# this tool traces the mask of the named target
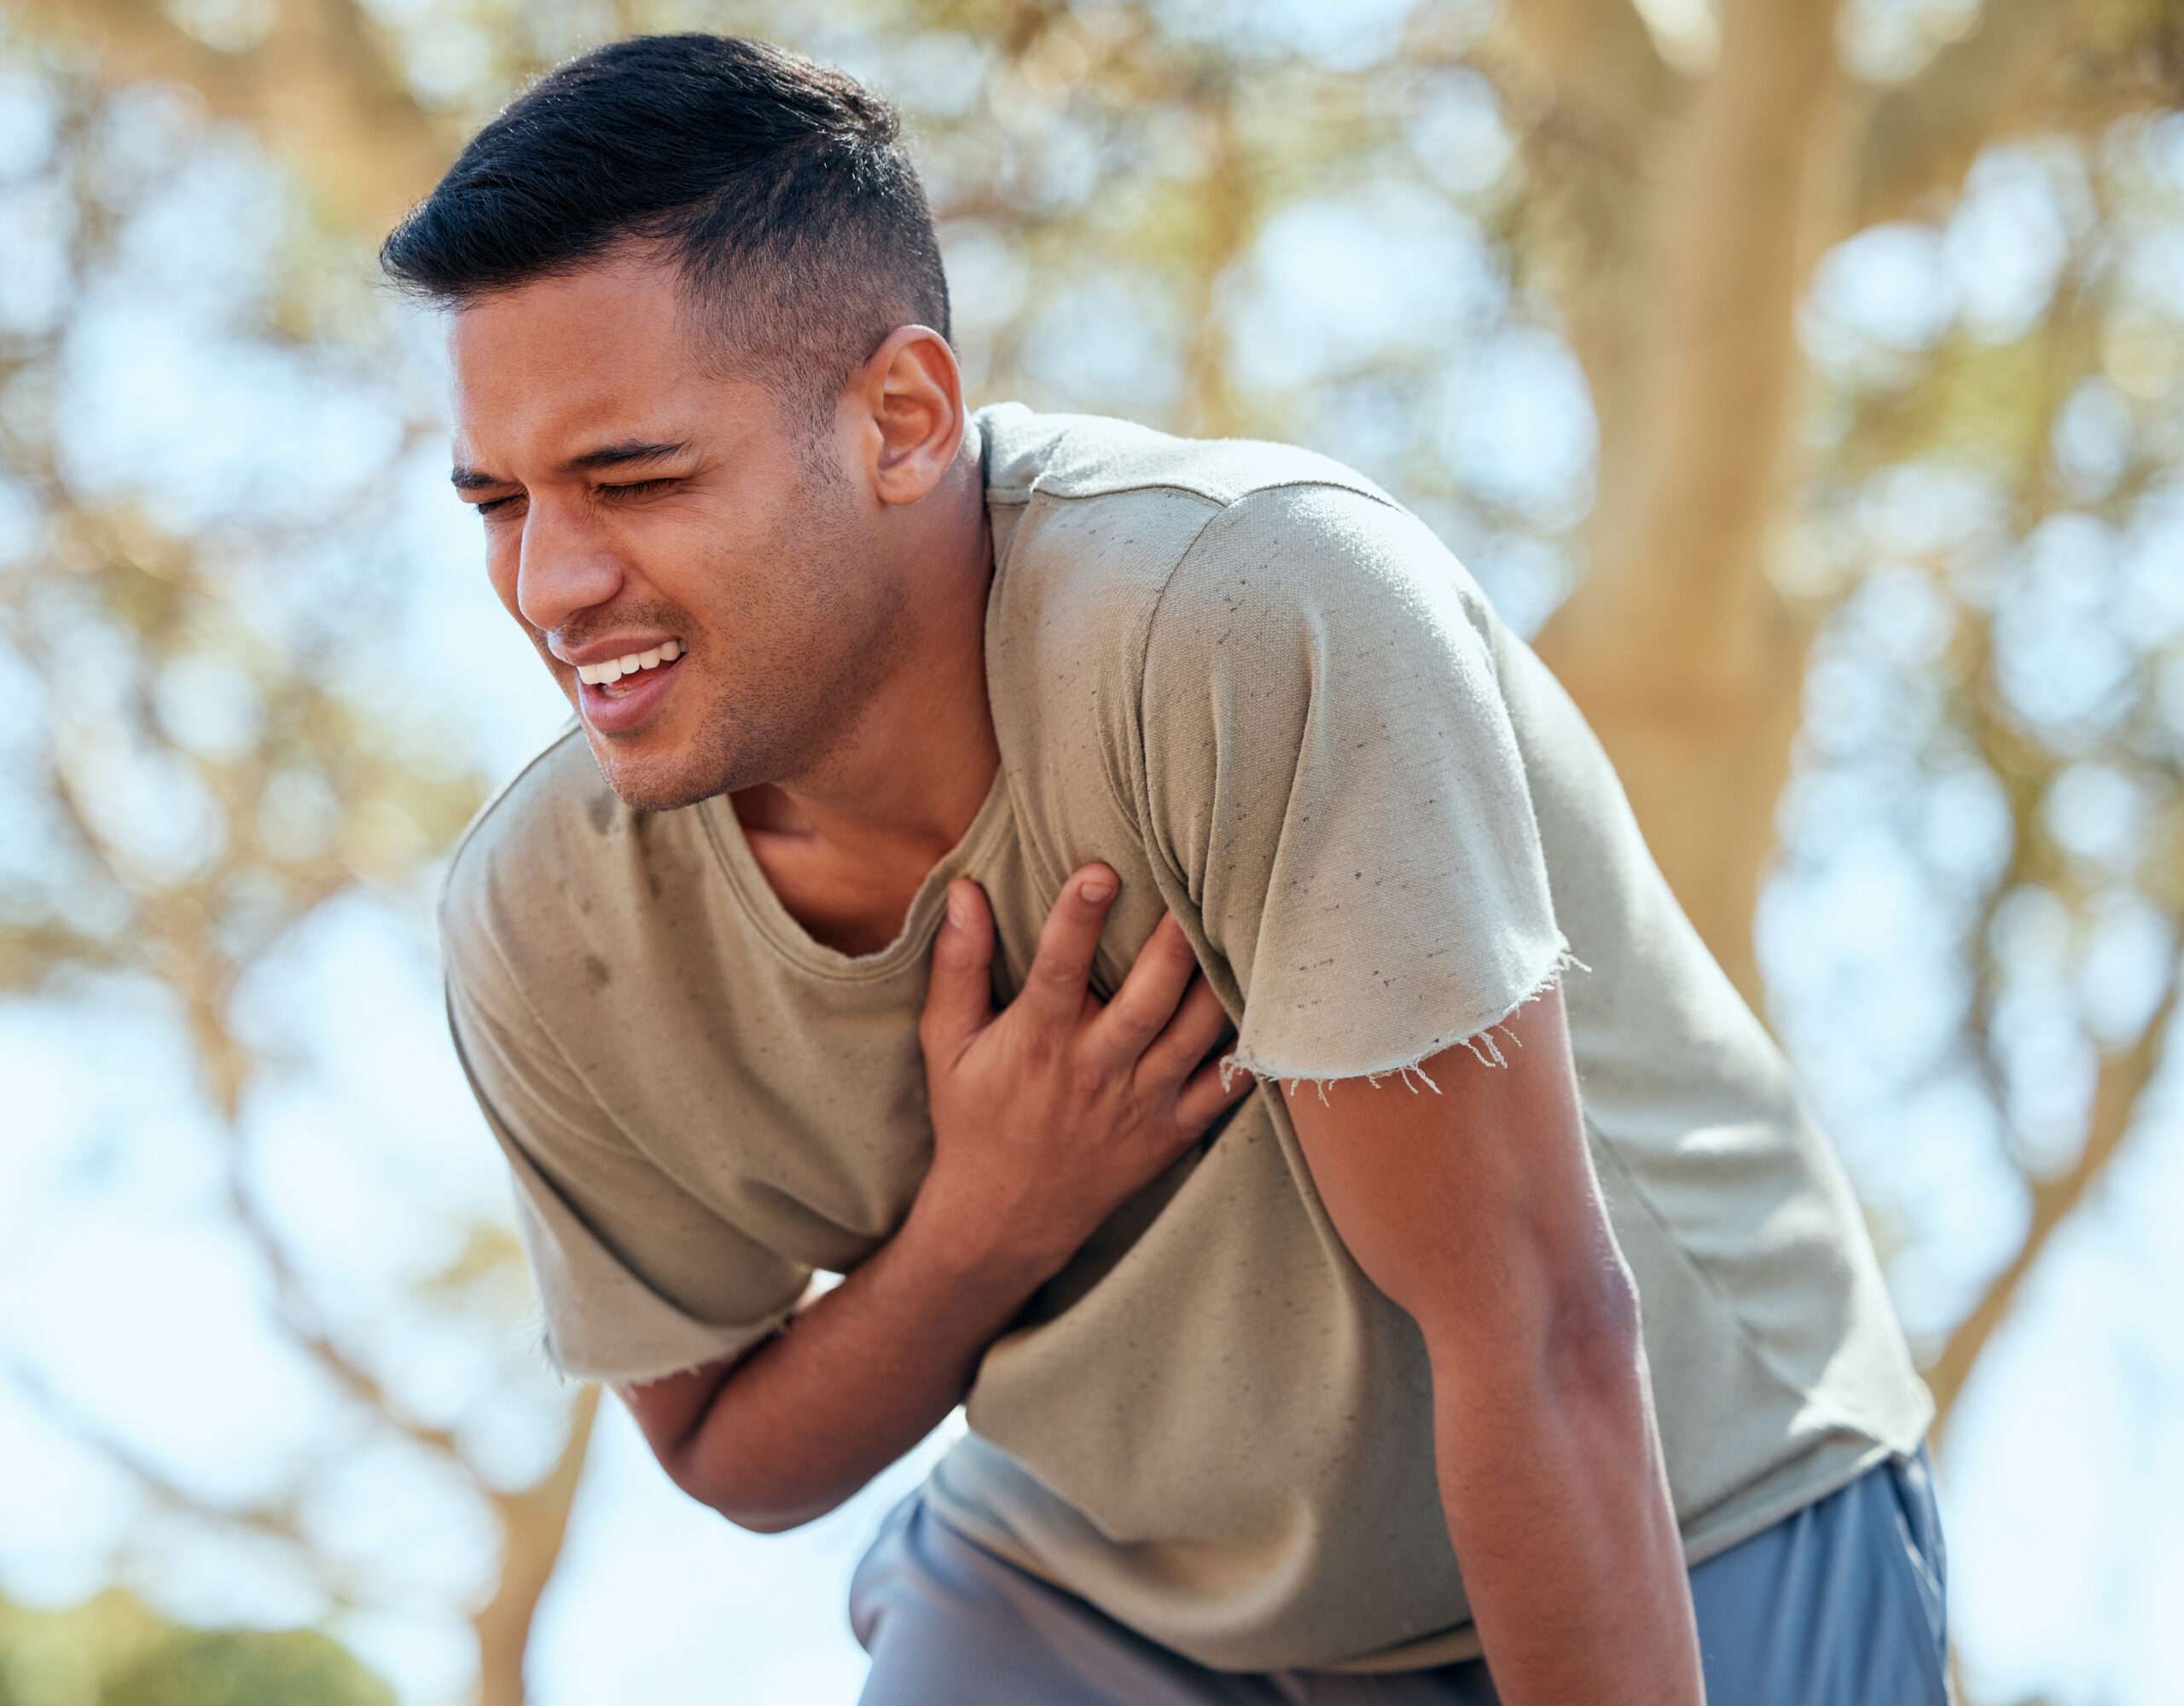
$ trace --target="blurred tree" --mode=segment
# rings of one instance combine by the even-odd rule
[[[385,1682],[365,1669],[341,1645],[315,1630],[200,1630],[171,1623],[125,1591],[110,1589],[62,1612],[37,1612],[0,1600],[0,1706],[393,1706],[393,1695]]]
[[[102,1688],[97,1706],[392,1706],[394,1696],[385,1683],[364,1672],[344,1648],[314,1630],[260,1632],[183,1630],[161,1642]]]
[[[1948,1142],[2017,1230],[2008,1249],[1956,1250],[1933,1199],[1860,1171],[1885,1249],[1943,1275],[1914,1324],[1945,1421],[2061,1229],[2152,1120],[2147,1089],[2173,1032],[2184,884],[2184,601],[2177,592],[2184,357],[2172,247],[2184,207],[2183,14],[2149,0],[1528,0],[1522,6],[1378,0],[834,0],[830,3],[398,6],[357,0],[24,0],[18,15],[68,53],[40,75],[180,85],[211,115],[246,124],[309,195],[286,284],[265,305],[269,336],[337,346],[356,259],[522,78],[606,36],[680,26],[751,31],[845,65],[903,102],[944,231],[967,383],[979,393],[1131,414],[1179,431],[1292,438],[1345,456],[1417,505],[1528,632],[1600,732],[1663,868],[1724,968],[1788,1041],[1839,1135]],[[133,867],[75,785],[100,737],[58,727],[40,775],[101,908],[11,901],[6,984],[34,991],[66,967],[137,967],[184,1001],[212,1106],[232,1121],[253,1064],[224,1022],[224,1000],[250,950],[351,885],[426,870],[487,780],[398,757],[300,652],[250,651],[213,563],[282,554],[277,537],[216,541],[78,490],[37,429],[56,390],[56,326],[0,347],[6,471],[38,495],[48,580],[9,582],[10,636],[35,667],[56,601],[123,634],[135,749],[185,771],[229,831],[224,849],[178,883]],[[491,1493],[508,1535],[502,1586],[477,1616],[489,1701],[516,1700],[529,1613],[552,1565],[590,1410],[580,1407],[555,1471],[528,1494]],[[212,642],[252,658],[264,734],[240,754],[209,759],[160,728],[146,690],[162,660]],[[296,1299],[309,1288],[236,1191],[235,1212],[265,1254],[292,1329],[357,1401],[443,1450]],[[342,832],[311,858],[283,859],[241,827],[299,770],[339,804]],[[1877,895],[1863,962],[1812,935],[1823,889]],[[107,223],[97,192],[75,184],[74,279]],[[1813,960],[1840,980],[1800,1003]],[[1914,1024],[1890,998],[1924,978]]]
[[[143,267],[159,263],[175,177],[218,155],[192,157],[197,119],[107,96],[73,61],[15,53],[16,67],[37,66],[53,143],[32,179],[61,211],[9,251],[31,276],[49,267],[50,291],[17,302],[0,340],[0,493],[26,511],[43,549],[0,578],[0,636],[8,662],[35,684],[38,714],[7,754],[13,804],[43,837],[34,862],[9,862],[0,945],[0,991],[66,998],[129,977],[154,979],[169,999],[220,1148],[213,1193],[263,1280],[269,1326],[316,1377],[328,1419],[317,1448],[262,1494],[237,1500],[206,1494],[165,1465],[149,1431],[96,1415],[25,1355],[0,1344],[0,1376],[69,1434],[96,1444],[158,1509],[273,1545],[330,1607],[400,1602],[405,1593],[328,1543],[312,1506],[334,1473],[381,1438],[444,1471],[498,1519],[501,1562],[470,1609],[489,1706],[521,1699],[521,1657],[532,1614],[557,1554],[599,1394],[551,1397],[538,1371],[503,1385],[517,1401],[555,1411],[565,1438],[528,1485],[501,1486],[477,1436],[491,1419],[429,1416],[402,1391],[404,1345],[379,1338],[281,1222],[247,1120],[248,1096],[284,1064],[243,1035],[236,1014],[309,920],[344,894],[376,891],[398,901],[476,806],[485,784],[427,729],[386,728],[340,673],[362,626],[383,630],[389,601],[372,587],[374,564],[317,565],[307,598],[282,598],[278,587],[322,537],[369,538],[375,505],[415,430],[389,441],[381,468],[351,468],[346,508],[277,520],[250,491],[225,492],[190,525],[150,482],[104,476],[84,462],[86,436],[65,404],[66,368],[98,339],[98,300],[144,286]],[[321,371],[370,362],[367,329],[332,315],[328,263],[306,220],[259,299],[231,305],[240,360],[308,348]],[[314,1681],[315,1644],[284,1673],[273,1645],[210,1639],[164,1644],[113,1687],[113,1701],[347,1698]],[[410,1289],[415,1308],[471,1321],[480,1368],[507,1365],[514,1312],[505,1280],[520,1263],[505,1226],[477,1226]]]

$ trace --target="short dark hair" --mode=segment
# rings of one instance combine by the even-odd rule
[[[761,40],[688,32],[617,39],[566,61],[543,75],[476,134],[431,193],[384,240],[380,264],[398,287],[439,305],[461,307],[497,291],[574,271],[629,243],[656,245],[680,267],[686,302],[712,352],[712,371],[764,382],[810,432],[824,426],[847,379],[898,324],[921,323],[950,336],[947,286],[929,209],[892,106],[840,71]]]

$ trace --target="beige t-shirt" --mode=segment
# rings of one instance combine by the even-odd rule
[[[1406,1068],[1465,1038],[1484,1071],[1504,1057],[1492,1026],[1560,978],[1589,1140],[1620,1247],[1635,1273],[1674,1506],[1694,1564],[1920,1441],[1931,1416],[1846,1179],[1777,1049],[1687,920],[1649,855],[1614,772],[1571,699],[1425,525],[1369,481],[1324,456],[1269,443],[1184,441],[1123,421],[999,404],[979,410],[996,551],[985,652],[1002,769],[969,830],[923,882],[895,943],[852,957],[810,937],[768,886],[725,796],[667,813],[633,813],[605,786],[574,719],[479,811],[452,859],[440,903],[450,1025],[487,1120],[507,1156],[552,1359],[570,1375],[633,1380],[727,1355],[783,1326],[815,1271],[847,1272],[880,1245],[908,1210],[931,1154],[917,1025],[945,884],[962,873],[983,885],[997,920],[996,1001],[1013,999],[1063,879],[1095,857],[1121,873],[1093,982],[1110,997],[1165,908],[1176,911],[1239,1032],[1234,1059],[1261,1081],[1212,1133],[1111,1218],[985,1354],[966,1403],[969,1430],[932,1469],[925,1490],[937,1514],[975,1540],[1188,1657],[1223,1669],[1425,1668],[1478,1652],[1435,1481],[1429,1367],[1416,1326],[1362,1275],[1330,1225],[1298,1145],[1287,1100],[1319,1081],[1371,1073],[1386,1094],[1435,1094]]]

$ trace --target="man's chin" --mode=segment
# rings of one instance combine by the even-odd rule
[[[610,749],[602,755],[599,739],[592,740],[594,755],[604,780],[618,798],[634,812],[657,813],[677,809],[697,803],[724,791],[718,782],[673,764],[634,760],[629,755]]]

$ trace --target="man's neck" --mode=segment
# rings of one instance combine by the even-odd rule
[[[730,800],[746,828],[766,834],[818,866],[847,871],[921,876],[959,842],[990,792],[1000,760],[985,672],[985,638],[994,571],[992,529],[985,502],[982,458],[973,451],[958,468],[958,489],[950,500],[961,522],[954,566],[936,574],[931,617],[918,652],[866,705],[833,761],[818,777],[738,791]]]

